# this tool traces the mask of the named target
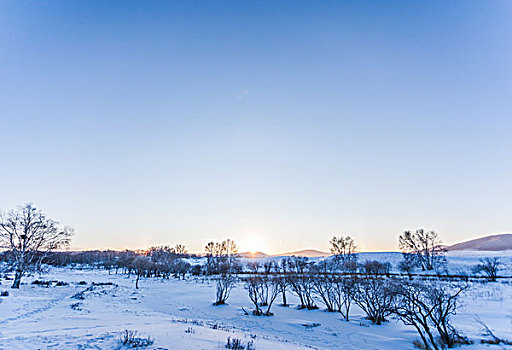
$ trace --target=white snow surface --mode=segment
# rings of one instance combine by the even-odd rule
[[[125,329],[134,330],[155,339],[154,344],[147,349],[224,349],[228,337],[241,339],[245,342],[253,341],[256,350],[305,349],[415,349],[412,342],[418,338],[413,328],[393,319],[379,326],[371,324],[356,306],[351,313],[351,321],[345,322],[338,313],[329,313],[323,310],[297,310],[297,299],[289,294],[290,307],[281,307],[279,297],[272,309],[275,315],[271,317],[246,316],[241,309],[251,310],[251,303],[241,282],[233,291],[226,306],[213,306],[216,285],[207,279],[189,277],[185,280],[152,278],[140,280],[140,290],[134,289],[134,277],[112,274],[102,270],[59,268],[50,268],[43,276],[24,277],[20,290],[10,289],[11,281],[0,278],[0,291],[8,291],[11,295],[0,298],[0,349],[116,349],[119,343],[120,335]],[[462,299],[462,307],[453,319],[454,326],[476,343],[460,348],[469,350],[484,349],[506,349],[502,346],[479,344],[484,337],[477,320],[484,321],[499,337],[512,339],[512,282],[507,278],[494,283],[473,283]],[[468,267],[479,261],[477,256],[449,256],[449,263],[458,268]],[[31,284],[36,279],[65,281],[70,285],[45,287]],[[111,282],[115,285],[97,286],[84,293],[84,300],[78,300],[71,297],[91,287],[92,282]],[[368,253],[367,259],[388,258],[394,262],[399,256],[392,253]],[[78,281],[86,281],[88,285],[79,285]]]

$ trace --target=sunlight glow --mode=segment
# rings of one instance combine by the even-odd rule
[[[239,252],[248,252],[252,253],[261,252],[267,252],[268,248],[268,246],[260,237],[254,236],[248,236],[243,238],[240,242],[240,247]]]

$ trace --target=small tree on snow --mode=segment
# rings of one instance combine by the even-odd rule
[[[502,264],[499,259],[500,258],[495,257],[493,258],[488,258],[480,259],[480,263],[473,267],[473,269],[472,269],[474,273],[480,273],[486,275],[489,279],[491,281],[496,281],[500,267]]]
[[[27,204],[0,216],[0,247],[9,250],[12,255],[12,264],[15,274],[12,288],[19,288],[23,275],[31,269],[39,267],[42,261],[46,257],[49,252],[69,245],[73,232],[72,228],[60,226],[58,222],[48,218],[43,212],[37,209],[31,204]]]

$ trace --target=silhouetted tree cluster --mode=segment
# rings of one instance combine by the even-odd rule
[[[351,272],[356,270],[357,266],[356,243],[351,237],[347,235],[346,237],[342,236],[335,236],[330,240],[331,248],[331,252],[333,255],[336,263],[340,269]]]
[[[419,229],[414,232],[406,231],[399,237],[399,248],[402,250],[405,263],[412,269],[419,267],[424,271],[440,270],[446,266],[446,259],[444,255],[446,249],[441,245],[441,241],[438,234],[433,231],[426,231],[423,229]],[[406,266],[401,266],[405,270]]]
[[[216,299],[213,305],[222,305],[226,303],[232,289],[237,282],[236,273],[241,271],[241,266],[236,243],[230,239],[220,242],[209,242],[205,247],[206,256],[207,260],[206,265],[206,273],[209,275],[216,275]]]

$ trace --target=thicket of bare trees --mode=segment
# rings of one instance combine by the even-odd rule
[[[438,235],[431,231],[417,230],[414,234],[408,231],[400,236],[400,247],[403,252],[403,259],[397,267],[408,274],[408,279],[391,273],[391,263],[374,260],[368,260],[358,264],[355,241],[349,236],[333,237],[330,241],[333,257],[315,262],[305,257],[292,256],[279,260],[252,261],[247,266],[250,275],[242,278],[249,297],[254,306],[253,315],[262,316],[272,316],[271,309],[280,295],[284,306],[288,305],[287,293],[293,293],[299,300],[298,309],[316,309],[319,302],[330,312],[337,312],[348,322],[352,306],[356,304],[373,324],[380,324],[392,317],[396,317],[417,330],[425,349],[437,350],[467,341],[456,330],[450,320],[457,310],[459,297],[468,287],[444,281],[436,281],[434,275],[427,280],[419,279],[412,274],[413,268],[421,268],[426,271],[439,269],[445,266],[446,262]],[[244,273],[238,254],[238,246],[231,240],[208,243],[205,248],[206,264],[190,266],[186,249],[184,245],[152,247],[145,251],[124,251],[50,252],[69,243],[72,230],[60,227],[55,221],[46,218],[43,213],[28,205],[3,216],[0,225],[0,241],[7,250],[3,254],[4,260],[12,261],[15,274],[14,287],[18,287],[22,276],[28,269],[44,262],[60,266],[70,264],[77,267],[85,265],[135,276],[135,288],[139,288],[139,282],[141,277],[183,278],[189,273],[198,276],[203,275],[214,280],[216,295],[214,305],[225,304],[238,280],[237,274]],[[482,259],[472,272],[485,274],[491,281],[496,279],[501,263],[497,258]]]
[[[36,208],[31,204],[27,204],[0,216],[0,248],[7,249],[9,253],[9,261],[14,272],[14,279],[12,288],[19,288],[20,286],[22,277],[30,270],[38,269],[43,261],[51,251],[68,246],[74,230],[69,227],[62,226],[56,221],[49,218],[40,210]]]

